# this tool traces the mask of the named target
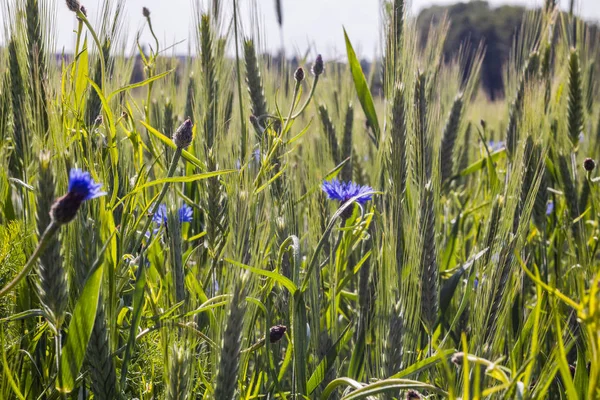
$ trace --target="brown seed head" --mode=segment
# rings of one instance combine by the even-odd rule
[[[451,362],[458,366],[461,366],[463,362],[463,354],[461,353],[455,353],[451,358]]]
[[[421,399],[421,395],[416,391],[411,389],[406,394],[406,400],[410,400]]]

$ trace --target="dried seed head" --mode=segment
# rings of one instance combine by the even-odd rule
[[[270,332],[269,337],[270,343],[275,343],[279,341],[284,335],[287,329],[287,327],[283,325],[277,325],[270,328]]]
[[[176,131],[173,135],[173,141],[177,147],[184,149],[188,147],[191,143],[193,138],[193,130],[192,132],[193,125],[192,121],[188,118]]]
[[[451,362],[458,366],[462,366],[463,362],[463,353],[455,353],[451,358]]]
[[[294,75],[294,79],[299,83],[303,81],[305,77],[305,75],[304,71],[302,67],[300,67],[295,71]]]
[[[317,76],[321,75],[324,71],[324,65],[323,60],[321,54],[318,54],[312,67],[312,71],[313,75]]]
[[[150,11],[147,7],[143,7],[142,11],[143,15],[145,18],[149,18],[150,16]]]
[[[66,4],[70,11],[74,12],[75,13],[80,10],[81,6],[80,2],[77,0],[66,0]]]
[[[406,399],[409,400],[421,399],[421,395],[416,391],[411,389],[406,394]]]
[[[594,170],[596,165],[594,160],[590,158],[586,158],[583,163],[583,166],[586,171],[590,172]]]

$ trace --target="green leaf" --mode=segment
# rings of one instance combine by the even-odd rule
[[[133,313],[129,336],[121,369],[121,387],[125,387],[128,367],[132,352],[135,345],[137,332],[145,307],[145,301],[144,294],[146,283],[146,268],[141,261],[135,285],[135,288],[133,296]]]
[[[486,167],[488,161],[495,162],[501,159],[506,157],[506,150],[507,149],[503,148],[495,152],[491,153],[491,157],[485,157],[473,163],[463,170],[459,172],[458,176],[466,176],[478,171]]]
[[[344,348],[349,340],[353,336],[353,332],[349,328],[354,324],[348,324],[336,342],[327,352],[309,379],[307,390],[310,395],[321,383],[325,377],[326,374],[333,365],[338,356],[339,352]]]
[[[75,383],[82,365],[85,355],[89,339],[94,325],[99,298],[104,266],[100,265],[88,278],[74,309],[73,316],[69,325],[66,343],[61,355],[61,368],[59,372],[59,377],[57,381],[57,390],[62,393],[70,393],[75,387]]]
[[[221,171],[216,171],[198,174],[187,176],[180,176],[176,177],[164,178],[149,182],[139,186],[134,189],[121,199],[117,205],[121,203],[131,196],[137,193],[146,188],[167,183],[181,183],[194,182],[200,180],[206,179],[217,176],[224,175],[230,173],[237,172],[237,170],[219,170]]]
[[[447,393],[435,386],[423,382],[401,379],[386,379],[365,386],[350,393],[342,398],[342,400],[353,400],[367,398],[378,394],[391,392],[396,393],[402,390],[413,389],[426,390],[430,392],[439,394],[443,396],[447,396]]]
[[[484,255],[488,251],[488,247],[478,253],[461,266],[457,268],[450,278],[447,279],[443,284],[440,295],[440,302],[442,314],[445,312],[450,304],[451,300],[463,274],[470,269],[474,262]]]
[[[140,82],[124,86],[114,91],[108,96],[108,101],[114,96],[119,93],[136,88],[142,87],[150,83],[160,79],[168,75],[176,69],[172,69],[153,76],[147,79]]]
[[[83,50],[79,54],[75,66],[76,70],[75,83],[75,99],[77,107],[82,107],[82,103],[84,99],[87,86],[88,76],[89,72],[88,70],[89,66],[87,44],[87,38],[83,45]]]
[[[247,270],[253,273],[267,277],[273,279],[289,290],[292,295],[296,292],[297,288],[295,284],[290,280],[276,271],[263,270],[261,269],[249,266],[231,259],[225,259],[223,260],[234,265]]]
[[[380,128],[373,100],[368,84],[357,57],[344,27],[344,34],[348,59],[348,63],[351,71],[358,98],[367,119],[374,132],[374,142],[376,146],[378,146],[380,135]]]
[[[401,371],[395,374],[389,378],[394,379],[404,378],[414,374],[417,374],[439,363],[439,362],[448,358],[454,354],[456,350],[450,349],[444,350],[436,354],[421,361],[417,362],[413,364]]]

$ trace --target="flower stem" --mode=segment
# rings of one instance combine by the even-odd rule
[[[30,271],[39,257],[44,251],[50,242],[52,238],[58,231],[59,225],[53,221],[48,225],[39,242],[34,252],[27,263],[21,271],[10,283],[0,290],[0,298],[9,293]]]
[[[167,174],[167,178],[171,178],[174,174],[183,149],[178,147],[174,154]],[[150,213],[155,214],[170,185],[170,182],[165,182],[160,193],[151,209]],[[137,240],[133,249],[134,253],[140,246],[142,241],[152,222],[152,218],[148,218],[148,219]],[[141,255],[143,251],[141,248],[140,255]]]
[[[298,112],[291,116],[291,120],[298,118],[302,113],[308,105],[310,103],[315,91],[319,78],[319,76],[315,76],[314,81],[313,79],[313,84],[310,91],[308,96],[305,102]]]

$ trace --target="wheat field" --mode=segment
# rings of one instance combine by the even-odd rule
[[[344,31],[347,52],[342,63],[312,49],[292,61],[263,53],[258,20],[250,28],[240,23],[239,0],[195,2],[189,56],[177,57],[171,45],[154,36],[152,9],[139,10],[155,40],[148,46],[124,34],[124,0],[106,0],[99,15],[88,15],[84,0],[1,0],[6,41],[0,49],[0,399],[9,399],[541,399],[600,399],[600,197],[596,160],[600,159],[599,31],[548,0],[526,13],[505,67],[505,97],[491,103],[479,86],[485,43],[467,43],[449,58],[442,51],[451,20],[441,19],[422,37],[403,0],[382,0],[381,55],[367,72]],[[56,43],[56,7],[69,8],[76,24],[73,54],[55,53],[66,44]]]

